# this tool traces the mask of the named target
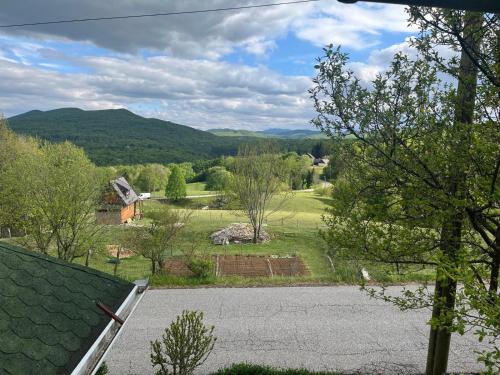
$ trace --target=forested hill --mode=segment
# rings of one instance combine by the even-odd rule
[[[213,129],[207,130],[211,133],[219,136],[246,137],[271,138],[300,139],[325,139],[328,137],[322,133],[318,131],[307,129],[290,129],[273,128],[260,131],[253,131],[236,129]]]
[[[47,111],[34,110],[8,119],[9,127],[17,133],[34,136],[54,142],[61,142],[67,140],[85,149],[90,158],[99,165],[184,162],[235,154],[239,144],[257,139],[246,137],[222,137],[203,131],[170,122],[152,118],[144,118],[124,109],[118,109],[87,111],[76,108],[64,108]],[[313,145],[312,140],[279,140],[282,151],[310,152]]]
[[[75,108],[64,108],[48,111],[31,111],[8,119],[9,127],[16,132],[34,136],[54,142],[69,141],[84,148],[91,159],[99,165],[120,164],[129,164],[158,162],[162,163],[190,161],[206,158],[212,158],[222,154],[231,154],[236,151],[239,143],[238,139],[223,139],[207,132],[166,121],[144,118],[124,109],[86,111]]]

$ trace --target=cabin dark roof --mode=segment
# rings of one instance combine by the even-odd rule
[[[121,199],[124,204],[128,206],[139,200],[139,198],[135,192],[124,177],[121,177],[117,179],[112,181],[111,180],[111,184]]]
[[[96,301],[102,302],[115,312],[134,288],[133,284],[92,269],[62,261],[55,258],[32,252],[10,244],[0,243],[0,374],[40,374],[70,374],[110,321],[109,317],[96,306]]]

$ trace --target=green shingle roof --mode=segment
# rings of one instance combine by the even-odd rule
[[[109,322],[110,318],[96,306],[96,301],[102,302],[115,312],[133,289],[133,284],[94,270],[29,251],[19,247],[0,242],[0,374],[29,375],[69,374],[79,362]]]

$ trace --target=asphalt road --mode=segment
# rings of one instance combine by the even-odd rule
[[[414,374],[423,372],[425,363],[428,329],[426,323],[431,313],[427,310],[402,312],[389,304],[370,299],[355,286],[334,286],[326,287],[221,288],[148,290],[132,316],[128,320],[106,359],[111,375],[139,375],[153,374],[149,356],[149,342],[160,337],[164,328],[184,309],[204,311],[206,322],[215,326],[215,334],[218,338],[213,352],[207,361],[196,373],[203,374],[237,362],[249,362],[284,367],[302,367],[318,370],[338,370],[349,373],[392,374]],[[473,335],[453,336],[449,370],[455,372],[472,372],[480,369],[475,361],[473,350],[479,346]]]

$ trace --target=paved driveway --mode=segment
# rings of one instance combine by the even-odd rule
[[[215,333],[218,338],[214,351],[198,373],[202,374],[238,362],[249,362],[284,367],[303,367],[320,370],[340,370],[345,372],[410,374],[423,372],[425,363],[428,328],[426,323],[431,313],[427,310],[401,312],[392,305],[370,299],[356,287],[348,286],[328,287],[230,288],[152,290],[148,291],[112,348],[106,360],[112,375],[141,375],[152,374],[149,355],[149,342],[160,336],[164,328],[184,309],[204,310],[206,322],[215,325]],[[472,350],[478,345],[474,336],[453,336],[449,371],[471,371],[478,370]]]

